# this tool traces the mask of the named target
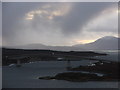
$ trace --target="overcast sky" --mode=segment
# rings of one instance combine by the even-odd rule
[[[116,2],[95,2],[79,2],[75,3],[61,2],[56,3],[50,2],[51,3],[45,2],[41,2],[37,3],[31,2],[30,3],[26,2],[15,2],[11,3],[7,2],[3,2],[2,5],[2,17],[3,19],[2,24],[2,28],[3,32],[2,33],[3,45],[8,46],[13,46],[18,45],[35,43],[39,43],[47,45],[62,46],[78,44],[91,42],[101,37],[108,36],[117,36],[118,32],[118,3]]]
[[[1,12],[0,17],[0,28],[1,28],[2,22],[2,3],[0,1],[0,14]],[[1,30],[1,29],[0,29],[0,30]]]

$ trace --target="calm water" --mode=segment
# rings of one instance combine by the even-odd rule
[[[17,68],[14,66],[7,66],[3,67],[3,88],[117,88],[118,86],[118,82],[72,82],[61,80],[42,80],[38,79],[38,77],[43,76],[52,76],[57,74],[58,73],[66,71],[66,66],[67,62],[65,61],[40,61],[42,62],[37,62],[25,64],[23,64],[23,66],[19,68]],[[72,67],[75,67],[81,65],[88,65],[89,63],[89,61],[72,61]],[[113,59],[109,58],[112,60],[116,60],[117,62],[117,58],[115,52],[114,53],[108,52],[108,53],[112,54],[107,57],[105,58],[113,57]],[[112,56],[111,55],[114,55],[114,57]]]
[[[108,51],[104,50],[100,50],[102,51],[97,51],[95,52],[102,53],[107,53],[109,55],[105,56],[101,56],[97,58],[99,58],[108,60],[113,61],[119,61],[120,51],[120,50],[106,50]]]

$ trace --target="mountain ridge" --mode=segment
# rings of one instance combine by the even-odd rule
[[[75,47],[79,47],[87,49],[91,50],[89,49],[94,50],[115,50],[119,49],[118,46],[118,40],[120,40],[120,38],[115,37],[111,36],[108,36],[100,38],[93,42],[85,44],[77,44],[73,46]]]
[[[71,46],[49,46],[42,44],[37,44],[39,43],[34,44],[36,43],[32,44],[17,46],[13,46],[7,47],[5,48],[9,48],[24,49],[46,49],[51,50],[66,51],[73,51],[88,50],[118,50],[119,49],[118,46],[118,40],[120,40],[120,38],[115,37],[111,36],[107,36],[100,38],[93,42],[85,44],[78,44]]]

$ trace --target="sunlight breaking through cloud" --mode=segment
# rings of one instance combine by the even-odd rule
[[[55,3],[3,3],[3,15],[4,13],[3,20],[3,45],[17,45],[24,44],[37,43],[41,43],[47,45],[72,45],[82,43],[87,43],[93,40],[95,40],[101,37],[108,36],[117,36],[118,26],[118,21],[117,23],[118,18],[117,3],[88,3],[90,2],[82,3],[57,3],[53,2]]]
[[[36,15],[37,17],[37,15],[42,17],[43,19],[43,17],[50,20],[54,19],[54,17],[58,16],[62,16],[66,14],[67,14],[67,13],[70,9],[70,5],[66,4],[65,6],[59,6],[57,9],[56,6],[52,5],[54,6],[46,5],[37,10],[34,10],[29,12],[25,15],[25,19],[28,20],[33,20]]]

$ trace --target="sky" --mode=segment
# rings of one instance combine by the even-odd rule
[[[99,38],[106,36],[118,36],[118,3],[116,2],[75,2],[77,3],[69,2],[3,2],[2,5],[2,41],[3,46],[10,46],[21,45],[37,43],[48,45],[57,46],[69,46],[77,44],[82,44],[92,42],[98,39]]]
[[[0,46],[2,46],[2,4],[0,0]]]

